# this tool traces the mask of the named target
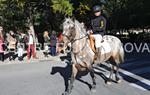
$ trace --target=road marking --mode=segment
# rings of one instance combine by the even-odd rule
[[[134,76],[136,74],[141,74],[145,73],[150,72],[150,67],[143,67],[145,68],[140,68],[132,70],[130,72],[126,70],[121,69],[120,71],[126,75],[130,76]],[[133,72],[133,73],[132,74],[132,72]]]
[[[148,81],[144,79],[145,80],[140,81],[143,82],[147,83],[150,87],[150,81]]]
[[[150,90],[150,82],[144,79],[144,80],[137,81],[136,83],[130,83],[129,85],[133,86],[140,89],[145,91]],[[148,84],[143,84],[143,83],[147,83]],[[143,86],[140,86],[141,85]]]
[[[135,79],[140,80],[138,79],[142,80],[146,80],[145,81],[141,81],[146,84],[149,83],[150,83],[150,81],[144,78],[133,73],[131,73],[132,71],[131,72],[121,69],[120,68],[120,72]]]
[[[136,88],[140,89],[144,91],[146,91],[148,90],[136,84],[132,83],[128,84]]]
[[[135,74],[141,74],[150,72],[150,67],[144,67],[146,68],[135,69],[129,72],[130,71],[125,70],[120,68],[119,72],[120,70],[120,73],[124,74],[125,77],[128,76],[138,81],[135,81],[135,83],[131,82],[133,83],[128,82],[131,83],[128,85],[130,85],[137,88],[142,90],[145,91],[149,91],[150,89],[150,80],[144,78],[138,75]],[[96,69],[94,69],[95,72],[99,72],[102,73],[100,70]],[[109,77],[109,74],[104,75],[107,77]]]
[[[129,85],[132,85],[132,86],[136,87],[142,90],[144,89],[144,92],[145,90],[148,91],[150,87],[150,81],[148,79],[143,78],[144,77],[138,76],[138,75],[131,73],[132,71],[130,72],[122,69],[120,69],[120,72],[130,77],[134,78],[135,79],[139,81],[134,83],[130,83]],[[141,71],[137,71],[137,72],[141,72]],[[137,69],[137,70],[140,70],[140,69]],[[146,86],[143,86],[143,85],[146,85]],[[147,71],[145,70],[145,71]],[[133,84],[135,84],[133,85]],[[138,85],[138,84],[140,84]],[[146,68],[147,69],[147,68]],[[134,70],[135,71],[135,70]],[[143,85],[142,84],[143,84]]]

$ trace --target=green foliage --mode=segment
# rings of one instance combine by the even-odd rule
[[[78,10],[80,15],[85,15],[87,11],[90,11],[91,10],[89,4],[84,4],[80,2],[80,4],[78,8],[77,7],[77,12]]]
[[[60,31],[60,27],[63,20],[64,15],[66,15],[70,16],[74,15],[77,19],[86,23],[90,22],[90,18],[93,16],[92,7],[95,5],[101,5],[103,10],[103,14],[107,17],[108,23],[108,27],[106,28],[113,29],[122,29],[139,28],[150,27],[150,18],[149,20],[150,14],[150,1],[148,0],[0,0],[0,25],[3,25],[6,30],[12,29],[17,30],[18,28],[21,29],[28,27],[28,19],[31,19],[30,20],[36,28],[35,29],[40,31],[41,32],[45,30],[55,30]]]
[[[73,6],[69,1],[70,0],[51,0],[52,2],[52,6],[50,7],[52,7],[54,12],[56,13],[57,12],[61,13],[65,15],[72,16],[72,13],[74,9]]]
[[[12,29],[15,30],[18,28],[23,28],[25,23],[24,19],[23,8],[22,8],[18,6],[19,2],[18,4],[17,0],[0,0],[0,11],[1,17],[0,15],[1,25],[3,25],[7,31],[11,29],[12,31]]]

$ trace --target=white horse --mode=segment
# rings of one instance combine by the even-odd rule
[[[63,37],[64,45],[66,45],[70,42],[71,42],[72,52],[71,50],[72,66],[72,74],[71,79],[69,84],[68,89],[65,94],[67,95],[70,94],[73,86],[73,83],[76,77],[78,71],[84,70],[88,70],[89,71],[93,81],[92,88],[93,89],[97,88],[96,87],[96,84],[94,72],[93,66],[95,58],[94,57],[95,55],[90,46],[90,43],[88,35],[85,28],[76,20],[74,20],[70,18],[66,18],[63,24]],[[102,43],[101,50],[99,54],[99,56],[97,56],[97,60],[98,59],[100,63],[102,63],[106,61],[110,60],[112,65],[109,78],[108,79],[106,82],[107,83],[111,83],[111,78],[113,71],[115,74],[115,78],[116,82],[120,82],[120,80],[118,76],[119,75],[118,71],[119,67],[119,64],[124,62],[124,52],[121,41],[116,37],[108,35],[107,35],[103,37],[104,42]]]

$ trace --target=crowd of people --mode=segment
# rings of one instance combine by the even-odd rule
[[[18,55],[18,60],[22,61],[23,59],[23,52],[26,48],[27,52],[27,59],[30,60],[31,56],[36,59],[38,58],[36,54],[36,49],[38,42],[37,43],[37,38],[33,32],[32,30],[28,29],[26,34],[21,31],[14,32],[11,30],[6,34],[5,32],[6,37],[4,37],[3,32],[3,28],[4,27],[0,26],[0,60],[3,61],[5,57],[4,54],[5,49],[7,49],[9,53],[9,59],[10,61],[15,59],[15,57],[14,57],[16,50]],[[95,53],[96,56],[100,51],[101,49],[101,43],[98,42],[102,42],[102,37],[104,36],[106,27],[106,22],[107,22],[104,16],[100,15],[102,14],[102,8],[98,5],[97,5],[93,7],[93,11],[94,15],[93,19],[91,21],[91,27],[92,31],[90,34],[90,44],[92,49]],[[56,32],[52,30],[51,35],[49,35],[49,31],[44,31],[43,36],[44,40],[44,44],[42,43],[44,46],[44,53],[45,57],[48,57],[50,52],[52,57],[57,55],[57,53],[56,51],[60,52],[59,46],[62,46],[61,41],[62,41],[62,37],[61,33],[57,39]],[[95,45],[93,44],[94,42],[95,44]],[[60,44],[57,44],[58,43]]]
[[[11,30],[10,31],[6,33],[6,31],[4,34],[3,28],[4,27],[0,26],[0,61],[4,62],[3,61],[8,58],[9,60],[10,61],[15,60],[17,57],[19,61],[23,61],[23,60],[27,53],[27,60],[29,61],[31,58],[38,59],[36,51],[37,49],[37,44],[39,44],[37,41],[37,37],[33,34],[32,30],[28,29],[26,35],[24,32],[20,31],[15,32]],[[58,46],[59,44],[62,40],[60,40],[61,36],[61,33],[58,38],[55,31],[52,31],[50,36],[50,33],[48,31],[44,31],[43,36],[44,42],[42,44],[44,48],[44,53],[45,57],[49,57],[49,55],[54,56],[56,56],[59,52]],[[26,53],[24,52],[25,50],[26,52]]]

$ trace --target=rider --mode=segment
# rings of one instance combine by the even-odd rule
[[[101,14],[101,7],[98,5],[97,5],[93,7],[94,17],[91,21],[92,30],[92,34],[90,36],[90,41],[92,45],[93,42],[93,38],[95,41],[95,43],[96,51],[93,45],[92,47],[92,49],[95,53],[99,52],[99,48],[101,47],[102,37],[102,35],[103,37],[105,32],[106,26],[106,21],[105,16],[104,18]]]

